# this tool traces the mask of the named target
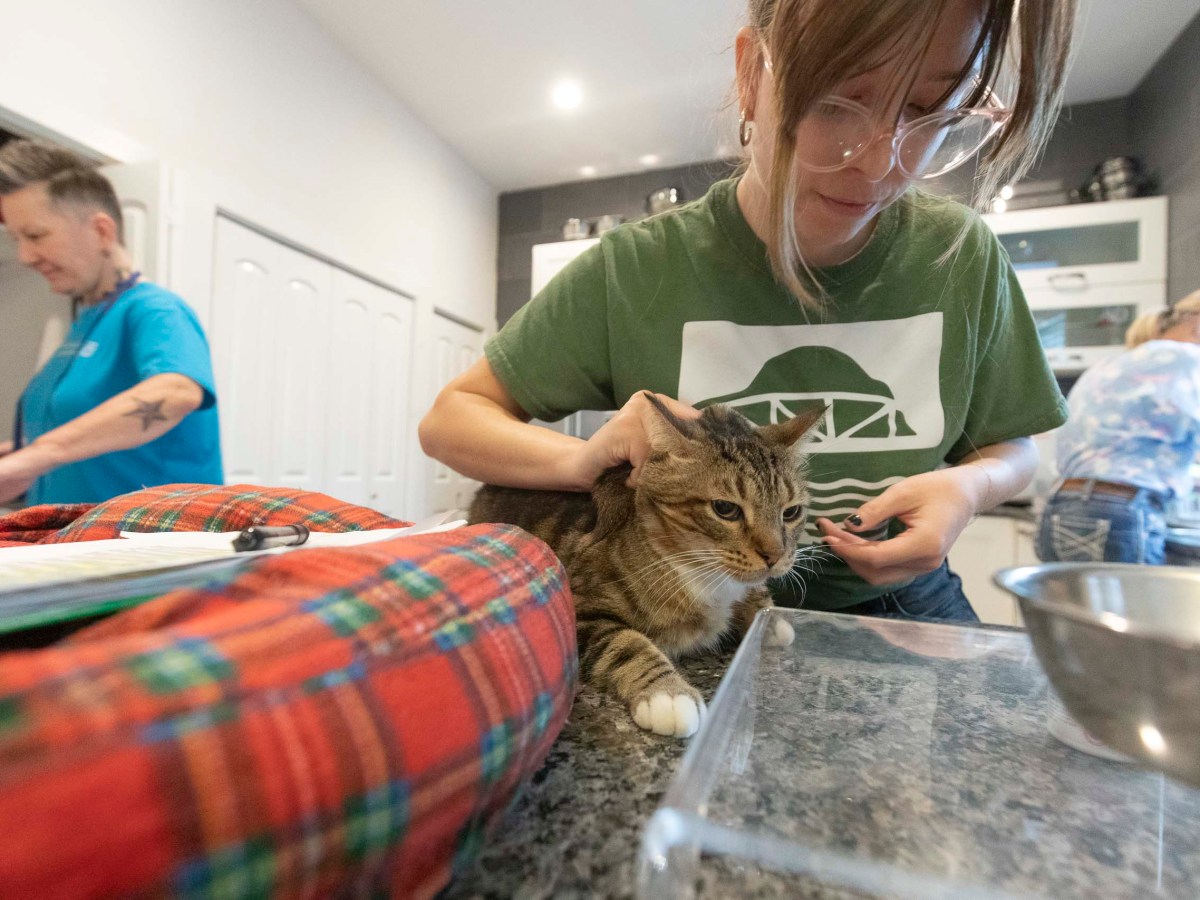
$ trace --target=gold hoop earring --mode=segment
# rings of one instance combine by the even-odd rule
[[[739,118],[738,135],[739,141],[742,147],[746,147],[750,142],[753,130],[753,122],[748,119],[746,111],[742,110]]]

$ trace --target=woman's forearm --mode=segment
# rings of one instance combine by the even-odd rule
[[[42,435],[12,456],[28,455],[27,464],[32,464],[41,472],[110,452],[132,448],[152,441],[173,428],[187,415],[199,407],[203,399],[203,389],[184,375],[169,373],[153,376],[113,397],[84,414]]]
[[[442,393],[420,424],[419,433],[422,448],[427,454],[467,477],[487,483],[535,489],[584,490],[588,485],[579,484],[568,470],[568,462],[583,441],[552,430],[529,425],[523,418],[483,395],[449,388]]]
[[[955,466],[963,471],[976,470],[974,503],[976,513],[988,510],[1010,499],[1026,487],[1036,474],[1038,463],[1038,452],[1031,438],[1020,438],[983,447],[969,454]]]

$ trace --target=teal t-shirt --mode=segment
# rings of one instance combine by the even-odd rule
[[[112,303],[85,308],[56,352],[30,382],[21,399],[21,441],[25,445],[152,376],[167,373],[185,374],[205,391],[201,407],[157,439],[138,447],[109,453],[59,467],[38,478],[28,493],[28,503],[100,502],[143,487],[182,482],[216,484],[223,482],[214,381],[208,344],[195,313],[179,296],[144,281],[123,292]]]
[[[809,446],[811,505],[806,537],[817,541],[816,517],[837,521],[899,480],[959,460],[972,449],[1053,429],[1065,421],[1066,406],[1039,344],[1037,331],[1006,253],[977,215],[952,201],[911,191],[881,214],[870,243],[850,261],[818,272],[828,298],[821,313],[801,306],[772,276],[765,246],[748,226],[737,203],[735,179],[717,183],[705,197],[680,209],[615,229],[566,267],[486,345],[486,355],[497,376],[527,413],[551,421],[579,409],[618,409],[636,390],[650,389],[700,407],[717,402],[733,405],[759,425],[790,416],[801,405],[823,400],[831,408]],[[836,559],[807,581],[806,607],[837,610],[879,595],[889,588],[867,584]],[[938,262],[965,227],[965,243],[944,265]]]

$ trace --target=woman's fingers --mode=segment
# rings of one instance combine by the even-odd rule
[[[636,486],[640,475],[641,466],[649,456],[653,449],[650,435],[656,424],[662,421],[662,415],[645,396],[648,392],[640,391],[635,393],[625,405],[619,415],[627,414],[638,425],[631,433],[628,460],[633,468],[628,481],[629,486]],[[653,397],[677,418],[686,420],[698,418],[701,412],[693,407],[665,395],[654,393]]]
[[[642,392],[635,392],[619,411],[586,442],[584,451],[588,473],[593,480],[608,468],[627,462],[633,467],[627,483],[635,487],[642,466],[652,451],[650,436],[651,423],[662,416]],[[674,415],[681,419],[692,419],[700,416],[700,411],[675,399],[659,394],[653,394],[655,398]]]
[[[936,569],[944,558],[938,554],[940,543],[934,535],[927,536],[915,530],[905,531],[893,538],[882,540],[869,540],[844,529],[827,519],[819,519],[818,523],[825,544],[848,564],[853,571],[870,584],[888,584],[907,580]]]

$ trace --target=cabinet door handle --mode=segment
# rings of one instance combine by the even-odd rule
[[[1088,286],[1087,277],[1085,273],[1077,272],[1075,273],[1057,273],[1049,275],[1047,280],[1050,286],[1057,290],[1072,291],[1085,290]]]

